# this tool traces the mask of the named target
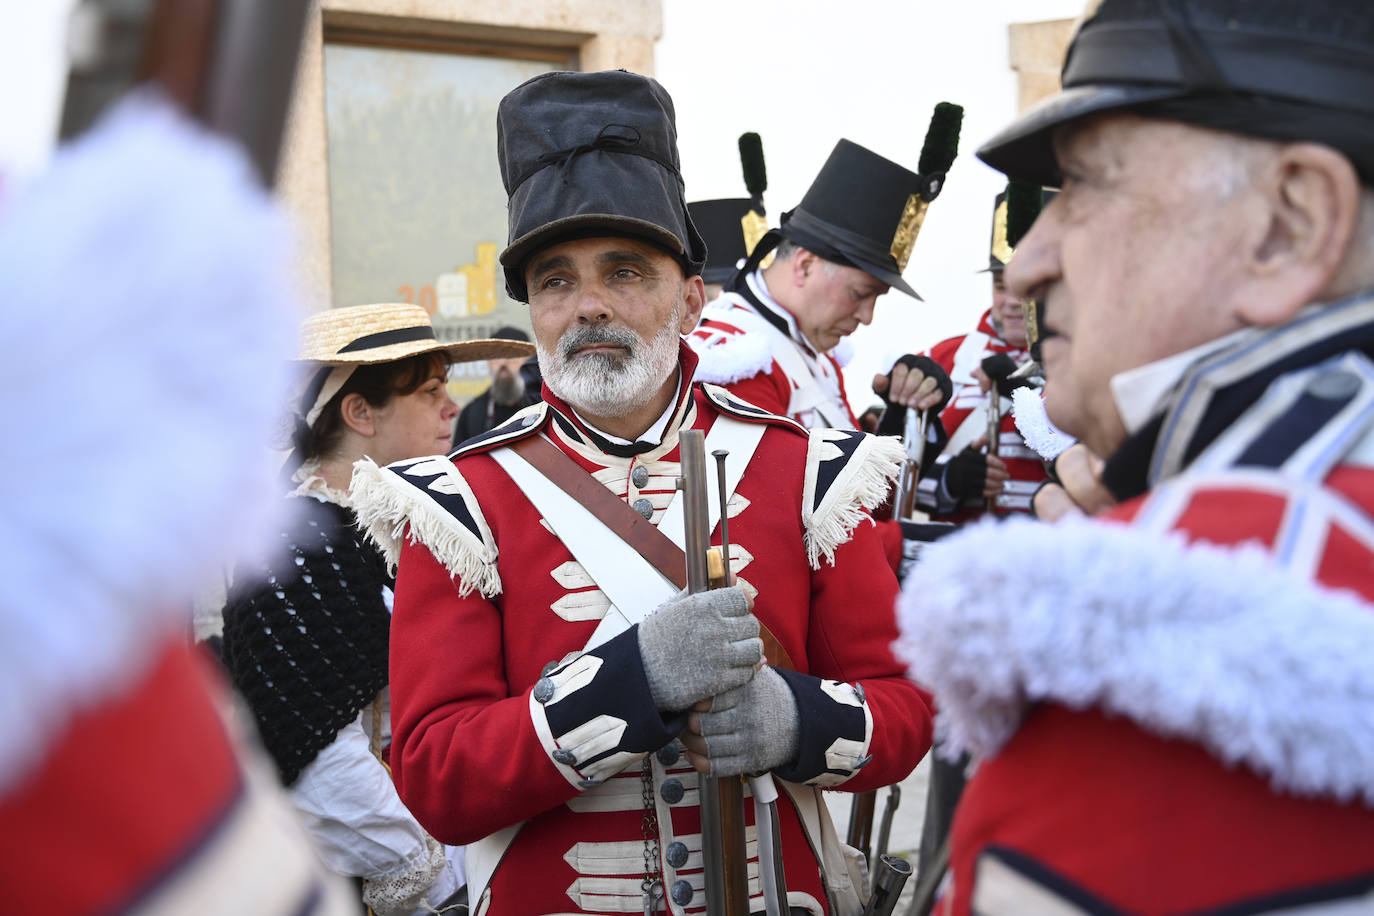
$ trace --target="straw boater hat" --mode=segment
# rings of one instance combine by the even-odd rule
[[[295,403],[298,416],[312,426],[323,408],[339,390],[357,367],[390,362],[422,354],[444,352],[455,362],[528,356],[535,354],[535,347],[528,342],[500,339],[479,339],[448,343],[438,342],[428,313],[421,307],[405,304],[372,304],[328,309],[310,316],[302,323],[298,361],[320,368],[309,375]]]

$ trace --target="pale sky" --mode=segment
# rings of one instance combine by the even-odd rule
[[[869,379],[901,355],[969,330],[990,303],[990,279],[979,272],[987,263],[993,200],[1006,180],[973,157],[974,149],[1016,115],[1016,82],[1008,65],[1007,24],[1078,16],[1084,0],[975,0],[963,4],[888,0],[795,0],[784,5],[743,0],[664,0],[664,33],[657,50],[657,76],[676,100],[681,155],[689,200],[746,196],[736,146],[739,133],[756,130],[763,140],[769,185],[765,200],[771,220],[797,204],[838,139],[843,136],[914,170],[935,103],[947,100],[965,107],[959,154],[942,194],[932,205],[904,277],[926,299],[922,303],[892,292],[879,300],[875,323],[853,334],[856,356],[845,376],[856,413],[870,402]]]
[[[964,4],[893,0],[796,0],[782,5],[751,0],[663,0],[664,32],[657,49],[657,75],[675,99],[688,199],[745,196],[736,143],[740,133],[756,130],[762,137],[770,182],[765,200],[772,218],[797,204],[837,140],[842,136],[914,169],[934,104],[946,100],[966,107],[959,154],[942,195],[933,204],[904,276],[927,300],[921,304],[895,292],[880,299],[874,324],[853,335],[856,355],[846,378],[857,413],[870,401],[869,378],[897,357],[970,329],[990,300],[988,276],[977,273],[986,263],[992,200],[1006,182],[975,159],[972,151],[1015,115],[1015,79],[1007,64],[1007,24],[1074,17],[1082,11],[1084,0],[973,0]],[[51,149],[63,83],[65,20],[73,0],[28,0],[7,5],[0,41],[0,175],[21,175],[41,167]]]

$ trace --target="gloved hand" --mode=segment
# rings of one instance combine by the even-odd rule
[[[944,487],[950,495],[960,500],[982,498],[987,469],[987,455],[969,446],[949,460],[944,473]]]
[[[696,701],[732,690],[746,683],[763,657],[758,621],[750,611],[750,601],[740,587],[708,590],[694,595],[680,595],[664,603],[638,625],[638,643],[653,702],[660,711],[673,712],[687,709]]]
[[[747,684],[714,698],[708,710],[694,712],[689,719],[688,729],[682,736],[689,761],[699,770],[715,778],[767,771],[791,761],[798,751],[800,724],[796,701],[785,680],[773,668],[766,666],[757,671]]]
[[[995,497],[1002,489],[1009,476],[1005,463],[998,456],[989,456],[980,449],[986,445],[986,437],[982,437],[957,454],[945,465],[943,483],[944,489],[953,497],[961,501]]]
[[[994,354],[982,360],[981,367],[984,372],[1002,397],[1010,398],[1018,387],[1025,387],[1030,385],[1029,379],[1011,379],[1010,377],[1019,367],[1013,358],[1006,354]]]
[[[953,387],[947,372],[929,356],[908,354],[900,358],[888,374],[875,376],[872,388],[888,405],[938,411],[944,407],[952,395]]]

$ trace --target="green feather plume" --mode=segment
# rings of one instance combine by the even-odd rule
[[[1013,180],[1008,183],[1006,194],[1007,210],[1007,244],[1014,248],[1030,229],[1038,216],[1043,205],[1043,189],[1038,185]]]
[[[747,132],[739,136],[738,143],[745,185],[751,197],[760,200],[767,187],[766,170],[760,135],[754,132]]]
[[[942,101],[935,106],[920,156],[918,170],[922,176],[947,173],[957,155],[960,132],[964,110],[962,106]]]

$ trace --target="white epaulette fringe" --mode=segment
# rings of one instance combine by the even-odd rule
[[[803,511],[804,539],[811,568],[819,570],[823,562],[833,564],[835,551],[850,538],[855,527],[888,498],[893,484],[900,472],[905,455],[901,442],[893,437],[880,437],[841,430],[819,429],[811,432],[807,458]],[[843,459],[844,466],[817,503],[815,490],[820,463]],[[841,441],[852,442],[860,436],[857,447],[844,451],[835,443]]]
[[[502,586],[497,567],[497,547],[471,488],[451,461],[439,455],[419,463],[407,462],[403,472],[392,467],[381,468],[368,458],[355,463],[351,492],[360,526],[381,550],[394,571],[408,527],[410,543],[422,543],[457,581],[460,598],[474,591],[489,599],[501,594]],[[474,533],[420,488],[400,478],[404,471],[416,476],[441,475],[426,488],[442,494],[461,497],[481,533]]]

